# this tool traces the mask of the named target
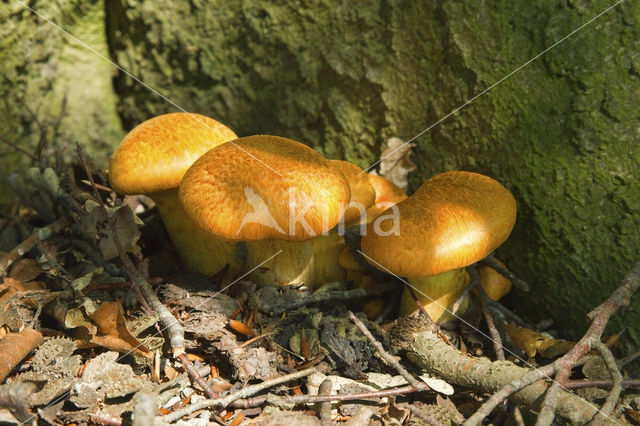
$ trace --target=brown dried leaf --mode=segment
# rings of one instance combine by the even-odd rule
[[[14,294],[30,291],[35,291],[44,289],[45,287],[43,283],[37,281],[23,282],[14,278],[5,278],[0,286],[0,293],[10,289],[15,291],[11,293]]]
[[[0,343],[0,359],[2,359],[0,366],[0,382],[4,381],[8,374],[34,349],[42,342],[42,334],[37,330],[26,328],[19,333],[11,333],[5,336]]]
[[[548,338],[541,343],[538,349],[538,353],[545,358],[554,358],[564,354],[571,350],[574,346],[576,342],[563,340],[561,339]]]
[[[93,337],[92,342],[113,350],[120,352],[134,351],[140,355],[148,358],[152,358],[152,353],[137,339],[133,336],[126,326],[126,322],[120,302],[104,302],[92,313],[88,316],[96,326],[98,335]]]
[[[87,318],[85,309],[81,307],[69,309],[65,312],[64,322],[64,326],[69,329],[74,329],[76,337],[80,339],[89,340],[94,336],[97,331],[97,327]]]
[[[38,265],[35,260],[27,258],[22,258],[17,261],[13,265],[10,272],[9,277],[14,279],[18,281],[25,282],[31,281],[38,277],[43,271]]]
[[[508,324],[503,325],[505,331],[514,344],[525,353],[528,357],[533,358],[536,354],[539,346],[546,338],[539,333],[528,329]]]
[[[149,352],[143,344],[139,344],[139,347],[115,336],[108,335],[106,336],[94,336],[89,343],[122,353],[130,353],[149,359],[153,359],[153,353]]]
[[[380,163],[380,174],[387,179],[395,184],[404,191],[408,189],[407,175],[418,167],[409,158],[413,144],[407,143],[397,137],[391,137],[387,143],[387,147],[382,151]]]
[[[568,341],[554,338],[532,330],[508,324],[504,324],[503,326],[506,333],[518,348],[525,352],[528,357],[534,357],[537,353],[546,358],[552,358],[568,352],[576,343]]]

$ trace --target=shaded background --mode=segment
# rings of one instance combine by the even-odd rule
[[[29,1],[28,5],[183,108],[219,119],[241,135],[272,133],[303,141],[332,158],[343,158],[365,167],[377,160],[390,137],[409,139],[612,5],[614,1],[373,1],[363,2],[314,0],[257,1],[99,1],[61,0],[57,2]],[[608,295],[639,255],[640,227],[640,3],[625,1],[416,140],[410,157],[419,167],[410,176],[410,192],[433,173],[460,168],[490,175],[505,184],[516,196],[520,213],[513,234],[498,254],[514,271],[532,284],[532,293],[509,296],[533,322],[552,315],[560,329],[575,338],[587,328],[585,314]],[[130,128],[149,117],[172,111],[175,107],[14,1],[0,2],[0,135],[33,153],[43,131],[51,133],[65,103],[55,139],[58,143],[79,142],[91,149],[94,160],[106,165],[108,154]],[[610,334],[630,325],[624,341],[627,349],[640,347],[640,300],[637,295],[628,309],[613,318]],[[28,165],[26,157],[0,143],[0,171],[3,179],[11,170]]]

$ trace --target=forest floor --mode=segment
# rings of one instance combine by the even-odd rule
[[[470,306],[458,321],[438,326],[422,316],[398,318],[397,309],[401,283],[387,279],[365,289],[354,289],[347,283],[330,283],[314,291],[306,288],[258,288],[250,280],[239,280],[220,293],[218,279],[185,272],[156,212],[146,197],[119,198],[108,186],[104,171],[89,165],[80,150],[72,165],[53,154],[20,176],[12,176],[11,185],[20,201],[3,209],[0,218],[0,360],[0,421],[18,424],[170,424],[346,424],[525,424],[580,423],[640,424],[640,380],[628,376],[627,368],[638,354],[618,354],[617,335],[602,337],[608,318],[626,304],[640,283],[640,263],[634,266],[612,295],[590,313],[591,327],[579,342],[562,341],[553,331],[552,319],[530,326],[508,307],[485,297],[474,278],[466,294]],[[381,296],[388,302],[370,319],[362,311],[364,301]]]

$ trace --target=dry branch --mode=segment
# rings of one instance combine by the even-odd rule
[[[179,419],[196,411],[211,407],[225,407],[237,400],[248,397],[274,386],[302,378],[310,375],[316,372],[315,368],[310,368],[295,373],[289,374],[254,385],[248,386],[241,390],[230,394],[222,398],[212,399],[208,399],[176,411],[163,417],[163,420],[170,423],[179,420]]]
[[[431,330],[425,330],[419,322],[409,318],[403,318],[391,332],[394,347],[405,350],[408,358],[429,373],[450,383],[490,393],[497,392],[514,381],[520,379],[528,373],[533,374],[522,385],[523,389],[513,395],[515,403],[535,408],[539,402],[538,398],[546,392],[548,386],[542,379],[553,370],[534,370],[535,374],[530,373],[532,370],[518,366],[508,361],[497,361],[493,362],[486,358],[477,358],[462,353],[442,340],[439,335]],[[584,423],[591,419],[596,412],[596,408],[580,398],[568,392],[561,391],[557,413],[564,419],[573,423]]]
[[[279,401],[279,405],[283,406],[305,404],[313,404],[325,402],[337,402],[352,401],[376,399],[388,397],[404,395],[419,392],[431,391],[431,388],[423,382],[419,382],[418,387],[408,386],[369,392],[364,392],[347,394],[327,395],[303,395],[283,396],[285,397],[270,395],[269,397],[270,401]],[[267,395],[252,398],[236,400],[230,406],[237,408],[247,409],[260,406],[267,401]]]
[[[33,234],[14,248],[8,253],[0,259],[0,279],[6,276],[11,265],[34,247],[38,244],[37,243],[48,238],[52,235],[59,232],[63,229],[68,226],[68,221],[64,217],[52,223],[45,227],[37,229]]]
[[[640,286],[640,262],[637,262],[631,269],[612,294],[600,305],[586,316],[591,320],[591,325],[585,334],[575,345],[571,350],[551,364],[532,371],[522,373],[528,380],[537,377],[549,377],[555,373],[555,381],[544,397],[541,410],[537,420],[537,424],[550,424],[556,414],[572,422],[581,424],[589,421],[597,414],[594,421],[601,422],[608,416],[612,405],[611,398],[608,398],[601,412],[591,404],[570,394],[563,390],[564,385],[568,380],[570,372],[580,358],[593,348],[602,348],[600,344],[602,335],[609,319],[620,307],[628,305],[632,296]],[[514,378],[504,383],[501,389],[491,390],[496,393],[485,402],[477,412],[467,420],[465,424],[470,425],[480,424],[483,418],[498,404],[514,392],[516,397],[534,388],[538,383],[528,387],[523,377]],[[612,394],[619,393],[619,379],[614,373],[614,387]],[[575,408],[582,408],[582,412],[574,413]],[[582,406],[573,406],[580,400]],[[608,357],[608,352],[604,352],[605,361]],[[573,403],[567,403],[574,400],[570,397],[577,398]]]

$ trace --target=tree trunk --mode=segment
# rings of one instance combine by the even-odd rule
[[[0,100],[0,136],[32,154],[44,147],[40,143],[45,140],[59,146],[66,144],[69,155],[75,155],[74,142],[81,143],[89,154],[104,163],[108,154],[124,135],[117,109],[117,99],[110,81],[116,70],[97,54],[108,56],[105,27],[105,7],[102,1],[61,0],[56,2],[42,1],[24,2],[43,17],[41,17],[14,1],[0,3]],[[22,169],[30,164],[30,157],[0,142],[0,186],[7,189],[5,180],[12,171]],[[82,41],[78,42],[46,22],[44,17]],[[8,189],[0,190],[0,203],[10,197]]]

